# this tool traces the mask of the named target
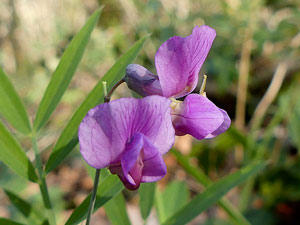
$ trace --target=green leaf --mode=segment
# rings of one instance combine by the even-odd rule
[[[0,225],[23,225],[23,224],[16,222],[12,220],[5,218],[1,218],[0,216]]]
[[[112,224],[121,225],[129,225],[131,224],[126,210],[125,200],[122,193],[120,191],[120,193],[116,195],[104,205],[104,208],[109,219]],[[104,168],[105,169],[101,169],[100,180],[104,179],[108,176],[112,176],[108,169]],[[95,176],[95,168],[93,168],[87,165],[86,167],[88,171],[88,173],[93,179]]]
[[[39,211],[38,209],[33,207],[31,204],[24,200],[20,197],[13,193],[7,190],[4,190],[4,191],[12,203],[24,216],[31,224],[41,224],[45,221],[45,217],[43,216],[43,212]]]
[[[104,208],[107,215],[112,225],[129,225],[131,224],[129,219],[128,216],[126,208],[126,203],[123,195],[121,191],[119,194],[118,194],[104,205]]]
[[[103,91],[102,81],[107,81],[107,89],[110,90],[116,82],[120,80],[124,76],[127,65],[133,62],[136,57],[142,48],[145,41],[148,35],[137,42],[116,62],[105,75],[97,84],[89,94],[77,110],[73,115],[71,119],[61,134],[47,163],[45,171],[48,173],[54,169],[60,164],[76,145],[78,143],[77,134],[78,127],[80,123],[89,110],[94,107],[98,104],[103,103],[104,96]]]
[[[34,123],[34,130],[36,131],[40,129],[47,121],[55,109],[67,88],[72,78],[83,55],[86,46],[89,40],[91,34],[98,21],[102,8],[96,10],[76,36],[73,39],[65,51],[55,71],[52,76],[51,80],[46,90],[38,109]]]
[[[177,181],[172,181],[162,193],[158,190],[157,189],[156,200],[157,210],[159,215],[159,219],[160,223],[163,223],[168,218],[172,216],[173,215],[187,203],[189,198],[189,192],[187,187],[185,183]]]
[[[29,159],[27,157],[24,151],[20,145],[17,141],[4,126],[0,120],[0,160],[4,162],[7,166],[19,175],[31,181],[36,182],[37,180],[38,179],[33,166]]]
[[[124,187],[122,183],[117,176],[113,175],[108,175],[101,181],[98,187],[95,204],[94,208],[94,212],[119,193],[124,189]],[[66,225],[77,224],[86,219],[87,213],[88,211],[91,194],[73,211],[73,212],[66,223]]]
[[[168,219],[162,224],[167,225],[181,225],[187,223],[193,219],[202,212],[207,209],[224,195],[232,188],[240,184],[252,176],[260,171],[265,168],[267,162],[255,162],[242,169],[235,173],[228,176],[209,186],[203,193],[199,194],[195,197],[185,206],[175,214]]]
[[[31,132],[31,127],[29,121],[28,116],[23,104],[20,99],[12,84],[7,77],[2,69],[0,67],[0,114],[19,131],[23,133],[23,134],[27,134]]]
[[[205,187],[207,187],[213,183],[205,174],[203,171],[196,167],[191,165],[189,161],[189,158],[183,155],[178,151],[174,149],[170,152],[175,156],[177,160],[182,166],[188,174],[189,174],[202,184]],[[233,222],[238,225],[250,225],[250,224],[240,211],[233,205],[224,197],[217,203],[225,210]]]
[[[141,212],[142,217],[145,221],[147,219],[151,211],[154,201],[155,192],[156,184],[155,182],[150,182],[152,183],[142,183],[140,186],[139,191],[140,201],[139,199],[139,204]]]

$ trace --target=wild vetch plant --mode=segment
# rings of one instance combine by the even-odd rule
[[[76,111],[60,136],[45,166],[43,164],[37,142],[39,131],[46,123],[55,109],[72,78],[82,56],[90,35],[98,20],[101,10],[97,10],[70,43],[54,73],[37,111],[33,125],[30,124],[27,114],[16,92],[4,72],[0,70],[0,93],[4,96],[0,101],[0,113],[15,129],[31,138],[33,150],[35,154],[35,162],[31,162],[16,139],[4,125],[0,122],[0,159],[17,174],[39,185],[47,216],[38,216],[33,224],[56,224],[56,218],[53,208],[54,203],[50,198],[46,181],[47,174],[55,169],[79,142],[81,154],[86,162],[96,169],[93,192],[74,210],[65,224],[77,224],[86,219],[86,224],[90,223],[92,213],[103,205],[109,216],[113,210],[123,216],[118,222],[114,217],[114,224],[130,224],[125,208],[124,198],[121,192],[125,186],[128,190],[136,190],[144,183],[156,182],[167,174],[167,168],[162,155],[170,151],[173,146],[175,137],[189,134],[198,140],[212,138],[226,131],[229,127],[231,122],[226,112],[209,100],[205,91],[206,77],[205,75],[199,93],[192,93],[198,84],[199,72],[209,52],[216,34],[215,30],[207,26],[195,27],[188,37],[171,37],[160,46],[155,56],[156,76],[141,65],[131,64],[141,49],[147,37],[143,38],[135,44],[119,59],[94,88]],[[191,201],[164,219],[160,206],[157,210],[162,224],[185,224],[216,202],[220,200],[220,204],[236,224],[248,224],[247,220],[230,202],[219,199],[228,191],[265,167],[265,163],[255,163],[212,184],[207,178],[199,178],[208,188],[194,197]],[[159,195],[154,195],[155,186],[150,185],[141,190],[141,201],[147,199],[147,204],[140,202],[143,219],[147,220],[155,197],[158,205],[161,201]],[[144,98],[122,98],[110,101],[111,96],[117,87],[124,82],[128,83],[128,87]],[[18,199],[17,203],[28,204],[18,196],[7,192],[10,199]],[[16,222],[3,218],[7,223],[16,224]],[[25,215],[24,207],[19,206],[21,212]],[[103,172],[99,183],[101,169]],[[31,211],[38,215],[38,211]]]

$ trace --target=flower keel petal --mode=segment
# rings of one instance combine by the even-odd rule
[[[172,112],[173,121],[173,125],[175,129],[177,135],[181,136],[182,135],[189,134],[199,140],[203,139],[209,134],[215,131],[221,126],[224,121],[224,117],[222,113],[218,107],[207,98],[201,95],[195,94],[191,94],[186,97],[181,106],[179,110]]]

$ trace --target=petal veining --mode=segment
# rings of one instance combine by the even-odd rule
[[[224,121],[224,117],[222,113],[218,107],[207,98],[201,95],[197,94],[191,94],[186,97],[181,106],[179,112],[177,111],[172,113],[173,120],[173,124],[177,135],[182,135],[189,134],[198,139],[199,140],[203,139],[209,134],[210,134],[219,128]]]
[[[155,59],[155,63],[157,72],[162,89],[163,95],[166,97],[173,97],[178,98],[186,95],[194,90],[198,81],[198,74],[209,52],[216,34],[215,30],[207,26],[196,27],[193,30],[192,34],[184,38],[176,36],[169,39],[161,45],[156,54]]]

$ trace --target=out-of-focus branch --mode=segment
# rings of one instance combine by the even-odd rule
[[[239,74],[238,85],[237,94],[236,115],[235,124],[238,130],[244,130],[245,126],[246,101],[247,95],[248,86],[248,82],[250,66],[250,59],[252,47],[252,32],[250,28],[246,31],[246,35],[245,40],[242,47],[240,64],[239,65]]]
[[[266,92],[261,100],[257,106],[254,112],[251,123],[251,130],[253,130],[257,128],[260,124],[267,110],[277,95],[279,91],[284,79],[287,72],[288,67],[286,61],[279,63],[276,69],[271,82]]]

